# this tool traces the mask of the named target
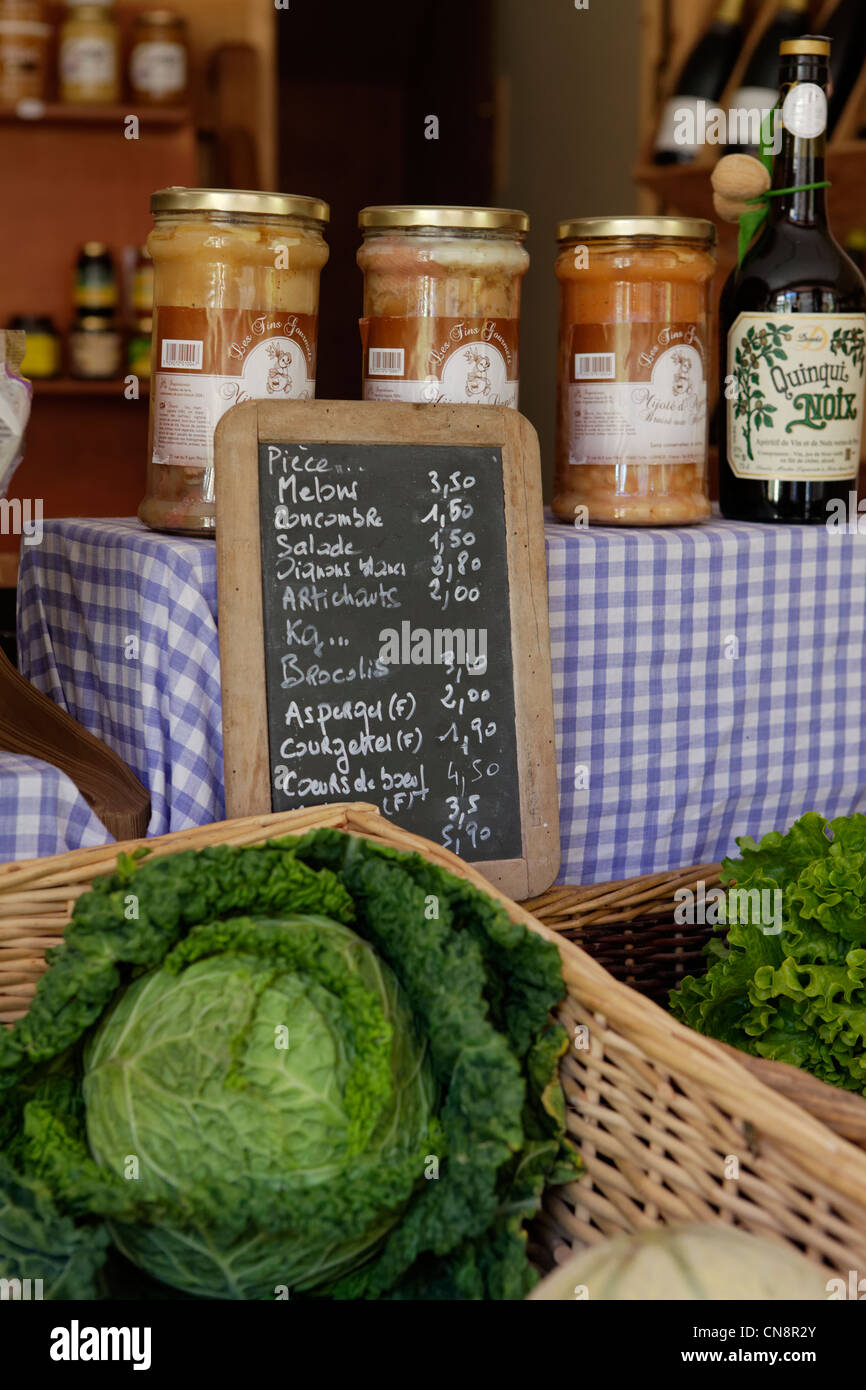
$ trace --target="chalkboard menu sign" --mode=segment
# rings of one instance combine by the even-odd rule
[[[392,821],[459,854],[515,896],[544,890],[558,868],[558,836],[540,498],[532,518],[526,511],[526,481],[538,467],[534,432],[515,412],[504,409],[330,402],[251,402],[228,413],[218,433],[216,463],[221,652],[228,813],[233,816],[349,801],[375,803]]]

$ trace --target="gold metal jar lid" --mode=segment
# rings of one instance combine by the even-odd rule
[[[506,230],[525,233],[529,228],[529,217],[527,213],[514,209],[450,206],[381,205],[365,207],[359,213],[358,224],[361,229],[384,228],[407,229],[425,227],[468,230]]]
[[[831,52],[831,41],[828,37],[821,35],[809,35],[796,39],[783,41],[780,46],[780,56],[797,55],[829,56]]]
[[[208,212],[247,215],[299,217],[324,223],[329,222],[330,212],[328,204],[319,199],[298,195],[258,191],[192,188],[175,186],[153,192],[149,207],[153,214],[176,212]]]
[[[587,239],[591,238],[654,237],[658,238],[700,240],[716,243],[717,231],[714,222],[698,218],[655,216],[629,216],[625,217],[591,217],[566,220],[558,224],[557,233],[558,240]]]
[[[168,28],[179,27],[185,27],[186,22],[183,16],[173,11],[165,9],[153,9],[138,13],[135,17],[135,23],[141,27],[164,27]]]

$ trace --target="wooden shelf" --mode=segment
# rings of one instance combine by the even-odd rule
[[[649,162],[640,163],[634,170],[635,182],[653,193],[660,202],[662,211],[719,221],[713,205],[711,175],[715,161],[703,153],[699,159],[688,165],[655,165]],[[831,181],[829,201],[831,223],[837,236],[843,240],[853,228],[866,225],[866,209],[863,204],[862,187],[866,171],[866,140],[849,140],[830,141],[827,156],[827,176]],[[719,146],[719,156],[724,152]]]
[[[641,150],[633,178],[643,191],[641,212],[671,212],[716,220],[709,177],[718,158],[724,154],[724,146],[705,145],[692,165],[655,166],[652,162],[653,145],[663,99],[674,94],[674,84],[683,62],[701,33],[705,32],[718,8],[717,0],[642,0],[642,19],[649,46],[642,64]],[[827,176],[835,186],[830,190],[830,220],[837,238],[844,240],[850,231],[866,224],[866,218],[861,191],[866,167],[866,139],[858,138],[866,112],[866,68],[865,64],[827,145]],[[708,104],[727,110],[745,76],[750,58],[785,0],[757,0],[750,8],[751,20],[736,63],[718,100]],[[804,16],[804,32],[820,34],[836,0],[810,0],[810,16]]]
[[[77,128],[89,125],[99,127],[123,123],[131,114],[138,117],[142,127],[155,126],[175,128],[192,123],[192,111],[186,107],[159,107],[137,106],[133,98],[127,103],[98,106],[73,105],[56,102],[23,102],[13,107],[0,105],[0,123],[20,126],[73,126]]]
[[[662,210],[674,209],[681,215],[716,220],[710,178],[712,168],[702,160],[691,164],[673,165],[655,165],[651,163],[643,163],[634,168],[634,178],[638,184],[652,191],[663,205]]]
[[[116,397],[123,398],[126,387],[124,378],[101,380],[85,380],[68,377],[46,379],[37,379],[32,382],[35,396],[59,396]],[[139,387],[140,395],[138,399],[146,399],[151,388],[148,381],[140,380]]]

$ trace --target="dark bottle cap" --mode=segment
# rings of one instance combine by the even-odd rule
[[[50,316],[30,314],[13,315],[8,322],[8,328],[14,330],[22,330],[31,334],[47,334],[56,335],[55,326]]]

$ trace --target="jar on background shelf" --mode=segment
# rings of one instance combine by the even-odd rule
[[[309,399],[315,396],[319,279],[329,255],[323,232],[329,217],[328,205],[314,198],[252,191],[170,188],[155,193],[150,201],[155,223],[147,244],[154,265],[153,386],[151,393],[147,491],[139,509],[140,520],[155,529],[212,536],[215,522],[213,435],[220,418],[232,405],[250,399]]]
[[[112,321],[100,316],[80,315],[68,333],[68,355],[70,376],[84,380],[108,380],[120,377],[123,360],[121,334]]]
[[[65,103],[79,105],[108,105],[119,102],[121,97],[119,28],[113,4],[80,3],[76,0],[67,0],[66,11],[60,30],[59,45],[59,76],[60,100]]]
[[[48,49],[52,26],[44,22],[45,16],[44,8],[40,0],[0,0],[0,106],[14,106],[27,101],[44,101],[47,95],[48,75]]]
[[[127,366],[130,373],[145,381],[150,381],[152,366],[152,317],[137,320],[130,331],[127,341]]]
[[[701,219],[664,217],[580,218],[560,224],[556,274],[560,282],[559,366],[554,514],[568,522],[616,525],[686,524],[707,519],[711,511],[707,488],[708,423],[707,384],[710,355],[710,290],[716,267],[714,224]]]
[[[114,317],[118,304],[118,283],[114,259],[106,244],[98,241],[89,241],[80,250],[76,262],[73,303],[78,314],[110,319]]]
[[[61,358],[60,339],[52,319],[44,315],[17,315],[10,319],[8,327],[13,330],[22,330],[26,335],[25,353],[21,365],[21,374],[32,381],[50,379],[59,375]]]
[[[129,64],[129,80],[132,97],[141,104],[152,105],[182,104],[188,96],[189,55],[186,20],[174,11],[163,9],[144,11],[135,18]]]
[[[154,268],[152,259],[145,245],[137,249],[132,272],[130,296],[130,308],[134,319],[152,316],[154,295]]]
[[[517,406],[519,381],[519,329],[521,282],[530,262],[524,243],[529,225],[528,215],[516,209],[393,206],[365,207],[358,216],[364,239],[356,259],[364,275],[364,305],[361,323],[364,399],[435,403],[440,401]]]

